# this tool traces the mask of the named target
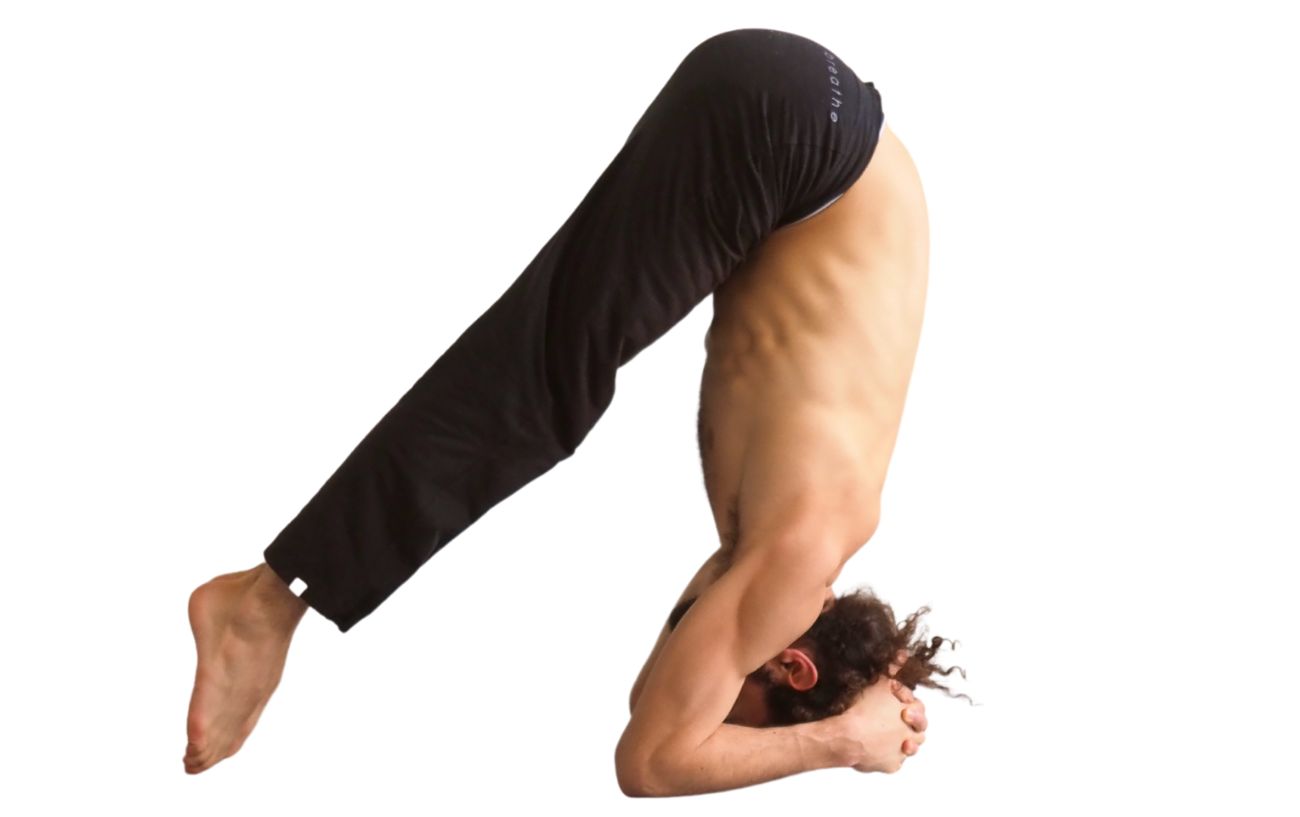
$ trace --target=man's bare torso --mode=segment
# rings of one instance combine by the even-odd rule
[[[919,176],[902,143],[886,125],[867,170],[843,196],[812,217],[774,232],[713,295],[714,316],[706,341],[707,355],[700,392],[699,441],[706,488],[724,549],[733,550],[777,537],[796,518],[817,518],[820,534],[842,543],[844,561],[869,539],[878,521],[881,491],[896,439],[919,338],[928,276],[928,219]]]

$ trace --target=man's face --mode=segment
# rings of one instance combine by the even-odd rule
[[[736,701],[724,722],[731,724],[754,727],[763,727],[770,721],[770,715],[766,699],[767,691],[774,682],[770,675],[767,664],[764,665],[746,677]]]

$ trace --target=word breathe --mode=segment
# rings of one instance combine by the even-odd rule
[[[831,104],[830,119],[832,123],[838,123],[837,109],[843,105],[843,93],[840,88],[839,70],[836,65],[836,57],[830,51],[822,50],[827,62],[827,67],[831,93],[830,100]]]

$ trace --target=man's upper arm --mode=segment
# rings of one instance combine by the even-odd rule
[[[629,773],[628,765],[639,767],[690,752],[710,737],[721,725],[734,704],[746,676],[787,647],[812,626],[823,607],[826,590],[841,565],[838,555],[826,548],[789,546],[769,549],[753,548],[743,551],[724,574],[702,592],[669,637],[650,672],[633,715],[619,743],[615,759],[623,773]]]
[[[681,595],[669,616],[669,622],[663,626],[633,685],[629,701],[630,709],[634,709],[651,668],[655,662],[677,621],[673,620],[683,606],[693,602],[698,595],[724,572],[728,555],[720,548],[708,557],[694,575]]]

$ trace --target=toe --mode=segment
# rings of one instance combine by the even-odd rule
[[[193,773],[197,773],[205,771],[216,763],[217,759],[216,754],[209,754],[193,759],[188,765],[188,769]]]
[[[201,746],[192,742],[185,756],[185,762],[187,766],[192,768],[197,771],[201,771],[212,765],[218,753],[210,743]]]

